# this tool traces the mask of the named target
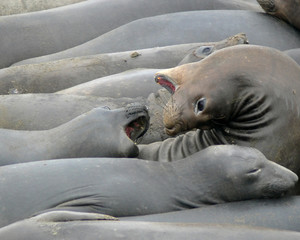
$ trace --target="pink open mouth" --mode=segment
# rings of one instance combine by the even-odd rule
[[[146,132],[148,128],[148,123],[147,118],[142,116],[134,120],[128,124],[125,128],[125,132],[128,137],[129,138],[133,141],[136,142],[137,139],[143,136]]]
[[[174,93],[176,89],[176,87],[172,82],[162,75],[158,75],[155,77],[155,81],[163,87],[167,89],[171,94],[175,94]]]

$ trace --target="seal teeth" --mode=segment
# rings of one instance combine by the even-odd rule
[[[144,135],[148,129],[149,126],[147,118],[143,116],[138,118],[133,121],[130,122],[125,128],[125,132],[128,137],[129,138],[133,141],[136,142],[136,140]]]

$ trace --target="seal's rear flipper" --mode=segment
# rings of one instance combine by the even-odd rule
[[[55,210],[53,211],[44,212],[34,216],[33,219],[40,222],[57,222],[78,221],[89,221],[108,220],[112,220],[116,221],[119,219],[108,215],[96,213],[80,212],[71,211],[63,210]]]

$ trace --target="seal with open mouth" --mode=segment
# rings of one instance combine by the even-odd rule
[[[298,179],[297,175],[291,171],[271,161],[267,160],[263,154],[256,149],[238,146],[224,145],[220,146],[212,146],[189,157],[178,161],[165,163],[128,158],[85,158],[50,160],[11,165],[1,167],[0,184],[0,228],[16,221],[44,212],[56,212],[62,219],[61,210],[88,213],[99,213],[115,217],[145,215],[200,207],[213,204],[250,199],[279,197],[287,191],[293,188]]]
[[[81,115],[66,123],[52,129],[40,131],[23,131],[3,129],[0,130],[0,140],[2,143],[0,148],[1,154],[0,161],[0,165],[4,165],[18,163],[50,159],[83,157],[136,157],[138,154],[138,148],[135,143],[147,130],[149,125],[149,117],[147,108],[139,104],[129,104],[127,107],[114,110],[109,110],[105,108],[96,108],[86,113]]]
[[[198,129],[174,138],[168,139],[163,142],[140,146],[140,158],[167,161],[180,159],[211,145],[224,144],[234,144],[254,147],[263,152],[267,157],[299,174],[300,168],[300,68],[297,63],[280,51],[271,48],[260,46],[240,45],[217,51],[200,62],[187,64],[159,72],[156,76],[156,81],[169,90],[173,95],[165,107],[164,118],[165,128],[168,134],[175,135],[189,130]]]

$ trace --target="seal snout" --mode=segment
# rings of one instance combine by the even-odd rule
[[[272,162],[271,164],[274,166],[275,170],[273,174],[273,180],[267,184],[266,188],[265,189],[265,197],[281,197],[283,196],[295,187],[295,186],[298,181],[298,177],[295,173],[288,169],[280,165],[276,164]]]

